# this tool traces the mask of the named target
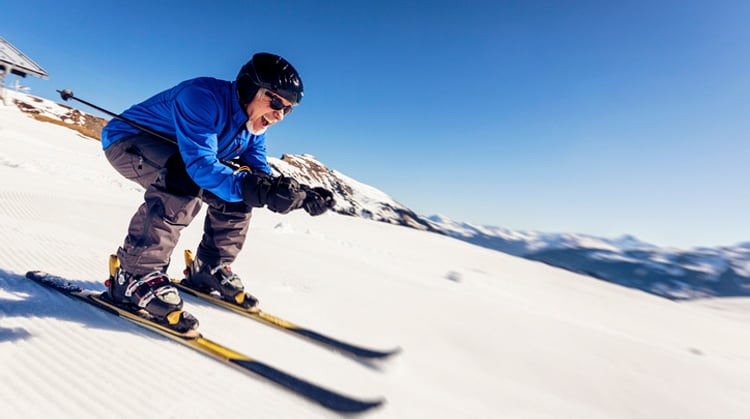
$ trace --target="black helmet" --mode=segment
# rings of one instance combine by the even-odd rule
[[[298,73],[290,63],[280,56],[268,53],[256,53],[240,70],[236,79],[238,99],[243,108],[253,99],[259,88],[265,88],[279,95],[295,105],[299,103],[303,96],[303,85]]]

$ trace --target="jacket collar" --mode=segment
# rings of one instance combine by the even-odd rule
[[[231,81],[231,91],[232,101],[231,99],[232,106],[231,113],[232,121],[236,124],[243,125],[247,122],[248,118],[245,109],[242,108],[239,102],[239,98],[238,98],[236,81]]]

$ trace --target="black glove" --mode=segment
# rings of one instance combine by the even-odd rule
[[[311,188],[306,185],[300,185],[306,194],[306,198],[303,203],[302,206],[309,215],[316,216],[325,213],[329,208],[333,208],[335,204],[334,196],[332,192],[324,188],[320,187]]]
[[[305,201],[306,195],[296,180],[285,176],[273,177],[266,175],[262,175],[248,174],[245,178],[243,185],[243,199],[246,204],[255,207],[261,207],[265,205],[272,211],[284,214],[301,207]]]

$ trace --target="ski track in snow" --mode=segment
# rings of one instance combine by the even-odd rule
[[[203,335],[257,359],[330,388],[364,398],[387,397],[387,404],[363,418],[470,418],[747,418],[747,402],[750,398],[750,299],[678,303],[429,233],[332,214],[312,218],[299,211],[285,216],[256,210],[247,245],[233,267],[269,312],[341,339],[376,348],[403,347],[403,354],[374,369],[185,295],[186,308],[200,318]],[[13,109],[0,107],[0,280],[0,416],[4,418],[179,418],[238,417],[331,418],[340,416],[129,323],[26,280],[23,275],[29,269],[46,270],[86,287],[103,290],[108,256],[121,243],[131,216],[141,201],[142,190],[117,178],[94,142],[84,141],[64,128],[33,121]],[[201,237],[201,214],[182,236],[169,273],[178,277],[182,268],[181,248],[195,248]]]

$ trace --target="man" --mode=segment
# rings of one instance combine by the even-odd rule
[[[203,201],[208,204],[203,236],[194,261],[187,269],[185,285],[208,291],[218,291],[225,300],[246,307],[256,306],[258,300],[246,293],[239,277],[229,267],[242,248],[249,226],[252,208],[265,206],[274,212],[285,213],[301,207],[311,215],[320,215],[334,204],[332,193],[322,188],[311,188],[285,176],[273,177],[266,158],[265,132],[271,126],[283,120],[302,99],[303,87],[299,74],[286,60],[274,54],[257,53],[241,69],[234,82],[205,77],[188,80],[124,111],[122,117],[131,123],[114,118],[103,130],[102,143],[106,157],[119,173],[146,188],[145,200],[132,219],[124,243],[118,250],[119,267],[108,285],[109,296],[116,303],[137,306],[175,329],[186,330],[197,327],[197,319],[182,310],[182,298],[165,273],[180,233],[198,213]],[[237,161],[242,168],[231,167],[228,161]]]

